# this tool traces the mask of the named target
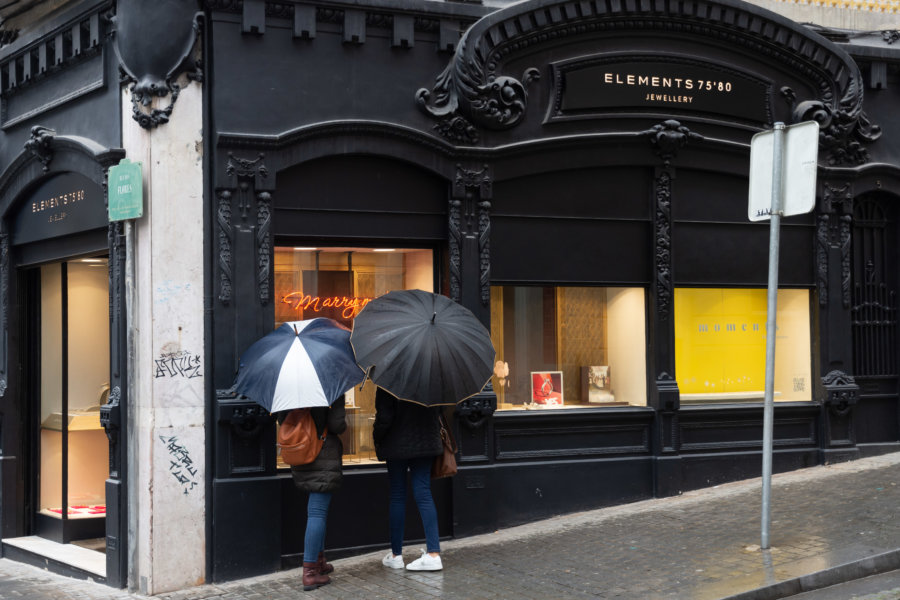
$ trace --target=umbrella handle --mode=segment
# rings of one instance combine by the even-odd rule
[[[365,386],[366,382],[370,377],[370,371],[374,370],[374,365],[371,366],[365,370],[365,375],[363,380],[361,384],[360,385],[359,389],[361,392],[364,386]]]

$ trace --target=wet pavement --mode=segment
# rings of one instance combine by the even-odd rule
[[[444,571],[430,573],[388,570],[379,563],[384,551],[334,561],[333,583],[312,592],[303,592],[298,569],[237,581],[204,586],[154,596],[166,600],[289,600],[302,598],[396,600],[432,598],[470,600],[504,598],[527,599],[724,600],[776,600],[837,584],[900,569],[900,453],[780,474],[773,476],[769,551],[760,549],[761,480],[757,479],[723,485],[686,494],[564,516],[480,536],[442,542]],[[137,599],[141,596],[90,582],[70,579],[2,558],[0,562],[0,599],[109,600]],[[419,554],[418,545],[404,549],[407,563]],[[895,600],[899,595],[872,594],[879,600]]]

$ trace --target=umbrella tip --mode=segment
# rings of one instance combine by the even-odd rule
[[[299,335],[299,332],[296,325],[293,325],[293,330],[294,328],[295,335]]]
[[[431,323],[434,323],[436,315],[436,312],[433,312],[433,315],[431,319]]]

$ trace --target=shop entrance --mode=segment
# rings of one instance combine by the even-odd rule
[[[109,278],[107,256],[94,256],[49,263],[23,270],[25,316],[23,323],[25,401],[31,456],[27,489],[26,514],[32,535],[61,544],[72,544],[105,553],[106,510],[105,484],[109,474],[109,442],[100,421],[100,407],[107,402],[110,386]]]

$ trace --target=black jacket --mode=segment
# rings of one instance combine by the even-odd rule
[[[325,441],[317,458],[311,464],[291,466],[291,470],[294,483],[298,488],[308,492],[334,492],[338,490],[342,482],[342,465],[343,445],[339,436],[346,428],[344,399],[341,395],[330,408],[316,407],[310,410],[319,432],[327,425],[327,433]],[[279,422],[283,421],[284,416],[279,416]]]
[[[376,392],[375,401],[376,414],[372,433],[378,460],[405,459],[436,456],[442,453],[442,445],[440,434],[439,407],[427,407],[408,401],[401,401],[379,387]]]

